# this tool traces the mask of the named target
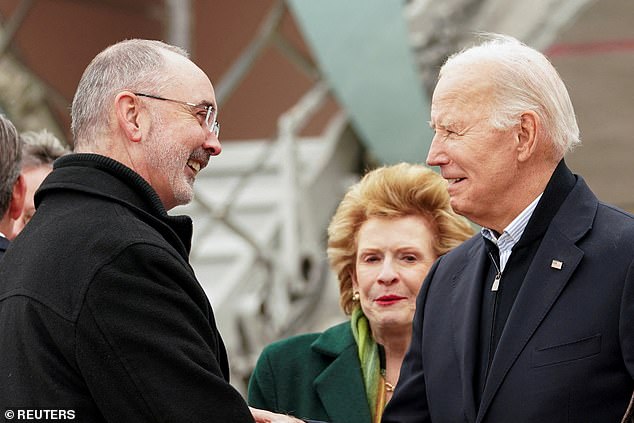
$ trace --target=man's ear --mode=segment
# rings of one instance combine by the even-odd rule
[[[138,97],[128,91],[122,91],[115,97],[114,104],[116,123],[124,135],[132,142],[139,142],[142,138],[142,131],[140,125],[140,107]]]
[[[21,216],[23,209],[25,200],[26,192],[26,183],[24,178],[22,174],[20,174],[14,185],[12,193],[12,198],[9,207],[9,215],[12,220],[17,220]]]
[[[521,117],[520,129],[518,135],[518,159],[521,163],[527,161],[534,153],[538,144],[537,135],[539,122],[539,118],[534,111],[528,111],[523,113]]]

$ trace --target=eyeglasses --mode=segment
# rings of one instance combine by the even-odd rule
[[[203,110],[205,111],[204,127],[212,133],[217,137],[219,137],[220,129],[220,125],[216,118],[217,117],[216,110],[212,105],[198,104],[171,99],[149,94],[135,92],[134,95],[165,101],[172,102]],[[200,124],[203,126],[203,123]]]

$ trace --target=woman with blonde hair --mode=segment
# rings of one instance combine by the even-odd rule
[[[340,305],[350,320],[332,327],[321,333],[300,335],[268,345],[262,353],[250,381],[248,400],[253,407],[315,420],[352,423],[379,423],[384,407],[397,383],[401,364],[411,339],[411,326],[416,306],[416,297],[429,268],[436,259],[472,236],[473,230],[467,220],[455,214],[450,206],[445,182],[442,177],[424,166],[403,163],[372,170],[347,191],[328,227],[328,254],[331,266],[339,279]]]

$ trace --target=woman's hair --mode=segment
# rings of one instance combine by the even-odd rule
[[[372,217],[395,218],[410,216],[422,216],[428,221],[434,235],[432,246],[434,253],[438,256],[443,255],[473,235],[473,229],[466,219],[456,214],[451,208],[445,180],[429,168],[419,165],[401,163],[396,165],[380,167],[369,172],[357,183],[350,187],[337,209],[328,228],[328,246],[327,251],[331,267],[338,276],[340,292],[340,304],[344,312],[349,315],[352,311],[354,304],[352,298],[352,277],[356,261],[357,245],[357,234],[362,224]]]
[[[572,103],[564,83],[556,70],[545,56],[537,50],[529,47],[512,37],[498,34],[483,33],[484,43],[470,47],[449,57],[440,70],[439,77],[451,73],[460,73],[481,64],[494,65],[487,68],[489,79],[494,83],[494,97],[492,101],[491,123],[493,127],[503,130],[518,124],[522,113],[529,111],[535,112],[539,118],[544,136],[553,143],[558,159],[580,143],[579,130]]]

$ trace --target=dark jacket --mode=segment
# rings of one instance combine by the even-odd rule
[[[633,394],[628,405],[628,407],[621,421],[621,423],[634,423],[634,394]]]
[[[322,333],[300,335],[271,344],[264,349],[259,359],[249,384],[248,402],[252,406],[307,419],[327,421],[334,423],[367,423],[371,422],[370,411],[362,378],[357,345],[353,337],[350,322],[345,322],[328,329]]]
[[[0,235],[0,257],[1,259],[6,250],[10,244],[10,241],[6,238]]]
[[[577,177],[570,192],[550,222],[531,262],[502,332],[479,403],[475,404],[474,383],[477,365],[478,333],[483,282],[478,276],[489,262],[486,246],[479,234],[436,261],[422,286],[417,302],[411,346],[405,358],[396,391],[383,416],[384,423],[505,422],[571,422],[600,423],[620,421],[634,387],[634,216],[599,202],[581,178]]]
[[[136,173],[114,160],[93,154],[77,154],[60,158],[36,195],[38,211],[4,257],[0,269],[0,406],[38,409],[73,410],[76,421],[145,422],[252,422],[248,408],[238,392],[228,384],[229,372],[225,348],[216,327],[211,307],[188,262],[192,225],[188,217],[167,215],[155,191]]]

